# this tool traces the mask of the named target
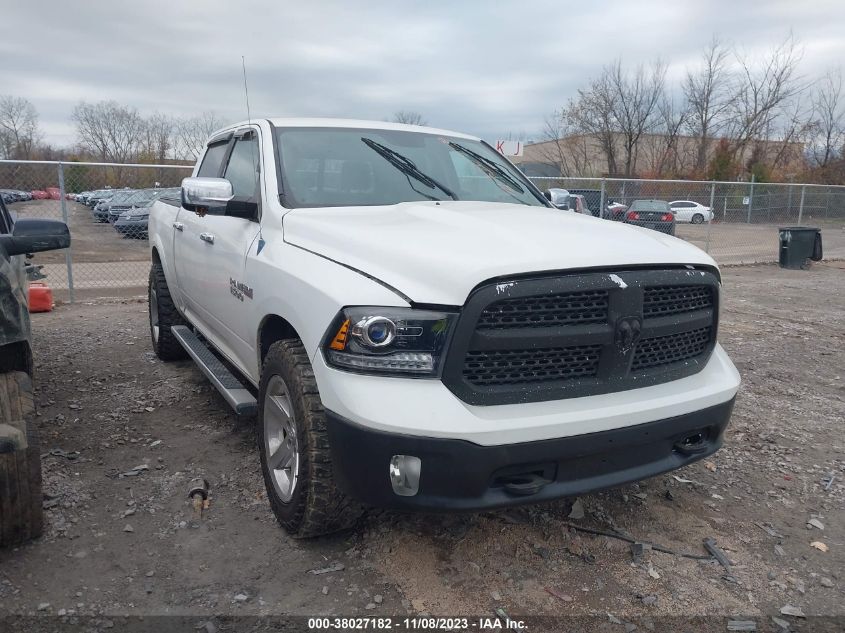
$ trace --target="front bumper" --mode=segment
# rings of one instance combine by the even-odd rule
[[[144,235],[148,233],[148,225],[149,221],[148,216],[139,219],[131,218],[118,218],[114,223],[114,227],[120,234],[137,235],[143,234]]]
[[[690,464],[719,450],[734,403],[733,397],[727,402],[697,411],[647,423],[588,434],[507,445],[483,446],[462,440],[413,436],[376,431],[353,423],[329,411],[325,414],[330,439],[335,480],[344,491],[363,502],[374,506],[433,511],[472,511],[528,503],[534,503],[583,494],[647,478]],[[389,465],[393,455],[412,455],[421,459],[419,490],[415,496],[400,496],[394,493],[389,479]],[[508,489],[509,484],[527,476],[545,482],[534,494],[517,494]],[[689,438],[701,439],[690,445]]]

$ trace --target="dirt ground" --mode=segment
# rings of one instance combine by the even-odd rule
[[[353,532],[310,541],[290,540],[275,522],[265,498],[252,423],[237,420],[191,362],[164,364],[150,350],[144,300],[123,299],[58,307],[53,313],[33,315],[47,515],[46,536],[31,545],[0,553],[0,613],[114,616],[176,614],[297,614],[366,615],[389,614],[493,615],[497,613],[591,616],[619,631],[633,631],[631,621],[652,622],[663,616],[719,615],[772,621],[787,604],[808,615],[845,615],[845,263],[826,263],[801,272],[765,266],[726,268],[720,338],[744,377],[725,447],[710,459],[673,473],[580,499],[583,518],[569,518],[562,503],[474,515],[430,516],[371,512]],[[713,560],[702,561],[648,549],[635,561],[627,541],[578,531],[576,527],[612,532],[698,556],[706,555],[701,542],[710,536],[734,563],[729,572]],[[196,521],[186,495],[191,479],[205,476],[211,486],[210,508]]]

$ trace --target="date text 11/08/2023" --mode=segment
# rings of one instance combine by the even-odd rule
[[[387,630],[408,631],[454,631],[467,630],[490,631],[502,631],[506,630],[519,631],[525,630],[525,624],[522,620],[512,619],[504,614],[500,617],[480,617],[476,618],[456,617],[407,617],[403,618],[385,617],[352,617],[348,618],[338,617],[331,618],[321,617],[308,619],[308,631],[329,630],[364,630],[383,631]]]

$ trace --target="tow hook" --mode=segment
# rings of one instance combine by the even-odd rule
[[[692,455],[701,453],[707,450],[709,444],[708,444],[705,433],[701,432],[696,432],[685,437],[674,444],[674,449],[684,455]]]
[[[520,496],[527,496],[535,494],[552,481],[535,474],[525,474],[511,477],[504,484],[504,488],[509,494]]]

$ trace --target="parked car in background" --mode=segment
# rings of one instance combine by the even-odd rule
[[[10,190],[2,189],[0,192],[0,199],[7,205],[11,204],[18,201],[17,196]]]
[[[593,215],[587,203],[586,197],[583,195],[572,195],[570,192],[569,203],[569,207],[571,211],[587,215]]]
[[[33,200],[34,199],[41,200],[49,198],[49,194],[45,191],[41,190],[34,190],[31,192]]]
[[[601,190],[597,189],[571,189],[570,187],[569,191],[571,195],[579,195],[584,197],[587,208],[589,209],[594,216],[598,216],[601,208]]]
[[[628,208],[624,216],[624,222],[633,225],[651,229],[671,235],[675,235],[675,219],[668,202],[660,200],[635,200]]]
[[[628,210],[628,206],[620,202],[611,200],[607,203],[605,217],[615,221],[620,221],[624,220],[624,213]]]
[[[108,188],[110,189],[99,190],[91,194],[87,199],[87,205],[92,208],[98,203],[104,200],[110,199],[115,193],[114,189]]]
[[[161,190],[153,190],[152,195],[145,195],[148,190],[139,192],[138,196],[132,200],[132,208],[122,212],[114,222],[114,228],[125,237],[141,239],[148,239],[148,226],[150,209],[155,201],[160,198],[166,198],[180,202],[181,188],[170,188]]]
[[[706,206],[694,201],[687,200],[671,201],[669,205],[675,217],[676,222],[687,222],[695,224],[699,224],[712,221],[714,216],[713,212],[710,207]]]
[[[61,200],[61,192],[60,188],[54,187],[48,187],[46,191],[50,199],[55,200]]]
[[[546,199],[550,201],[556,208],[564,210],[569,210],[569,203],[570,193],[568,190],[559,188],[551,188],[546,191],[545,194]]]
[[[139,190],[130,189],[117,191],[110,197],[99,202],[93,207],[92,216],[95,221],[102,222],[109,222],[109,211],[112,205],[120,205],[129,204],[133,198],[139,194]]]

